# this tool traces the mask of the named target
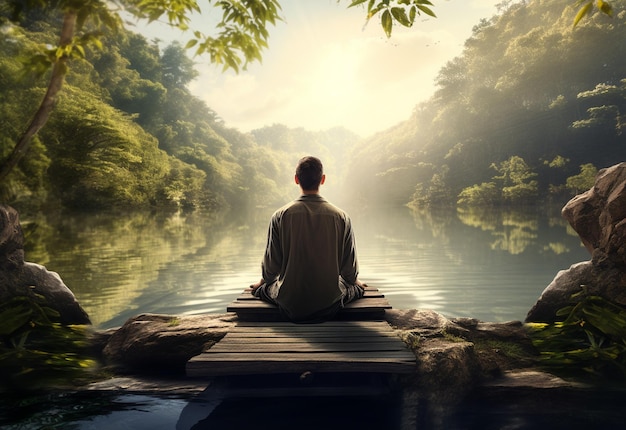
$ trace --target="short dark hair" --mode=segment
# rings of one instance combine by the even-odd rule
[[[310,191],[318,190],[323,176],[323,167],[322,163],[318,158],[311,156],[307,156],[300,159],[296,169],[296,173],[299,183],[303,190]]]

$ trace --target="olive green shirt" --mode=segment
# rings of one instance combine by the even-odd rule
[[[262,278],[268,285],[275,282],[278,288],[278,293],[275,300],[291,320],[305,320],[310,316],[334,306],[342,299],[342,292],[339,286],[340,281],[353,286],[356,282],[358,270],[355,241],[350,218],[345,212],[331,204],[318,194],[304,195],[275,212],[270,220],[267,245],[262,265]]]

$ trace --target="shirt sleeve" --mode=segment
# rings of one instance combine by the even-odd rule
[[[262,264],[262,279],[268,284],[274,282],[279,276],[283,258],[281,246],[280,247],[279,221],[278,216],[275,214],[272,218],[269,225],[266,248]]]
[[[340,272],[342,278],[349,284],[355,284],[358,276],[358,263],[356,253],[356,247],[354,234],[353,232],[350,218],[346,216],[346,221],[344,238],[343,249],[342,253],[343,257]]]

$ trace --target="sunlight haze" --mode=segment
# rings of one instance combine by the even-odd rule
[[[269,49],[263,53],[263,64],[252,64],[238,75],[232,71],[222,72],[220,67],[210,64],[208,58],[194,57],[200,76],[190,84],[190,91],[203,100],[230,126],[244,132],[278,123],[292,128],[301,127],[314,132],[341,125],[363,136],[381,131],[409,117],[417,103],[427,100],[435,91],[434,80],[439,70],[448,61],[460,54],[465,41],[481,18],[489,18],[497,12],[495,5],[501,0],[436,1],[433,9],[439,18],[423,17],[409,30],[395,26],[392,37],[387,40],[377,18],[365,25],[365,9],[358,7],[347,9],[348,1],[338,2],[329,0],[281,1],[284,21],[270,28]],[[140,31],[149,39],[159,37],[166,44],[177,38],[184,45],[189,37],[183,34],[179,36],[153,24]],[[203,29],[203,23],[210,22],[210,17],[204,15],[193,20],[192,28]],[[209,24],[204,24],[207,33]]]

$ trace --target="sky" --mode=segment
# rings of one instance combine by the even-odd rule
[[[498,12],[495,5],[503,0],[432,0],[437,18],[420,17],[410,30],[395,25],[391,39],[386,38],[377,18],[365,25],[366,10],[360,7],[348,8],[349,0],[281,0],[283,21],[270,28],[269,49],[264,51],[262,64],[254,63],[238,73],[231,71],[223,72],[221,66],[212,65],[207,57],[192,57],[200,76],[188,86],[192,93],[201,99],[223,119],[227,126],[236,128],[243,132],[275,124],[316,131],[342,126],[364,137],[386,129],[409,118],[416,105],[429,99],[436,89],[434,81],[440,68],[461,53],[465,41],[481,18],[489,18]],[[158,38],[165,44],[178,39],[183,46],[190,37],[154,24],[138,30],[150,40]],[[191,26],[207,33],[212,17],[206,12],[194,18]]]

